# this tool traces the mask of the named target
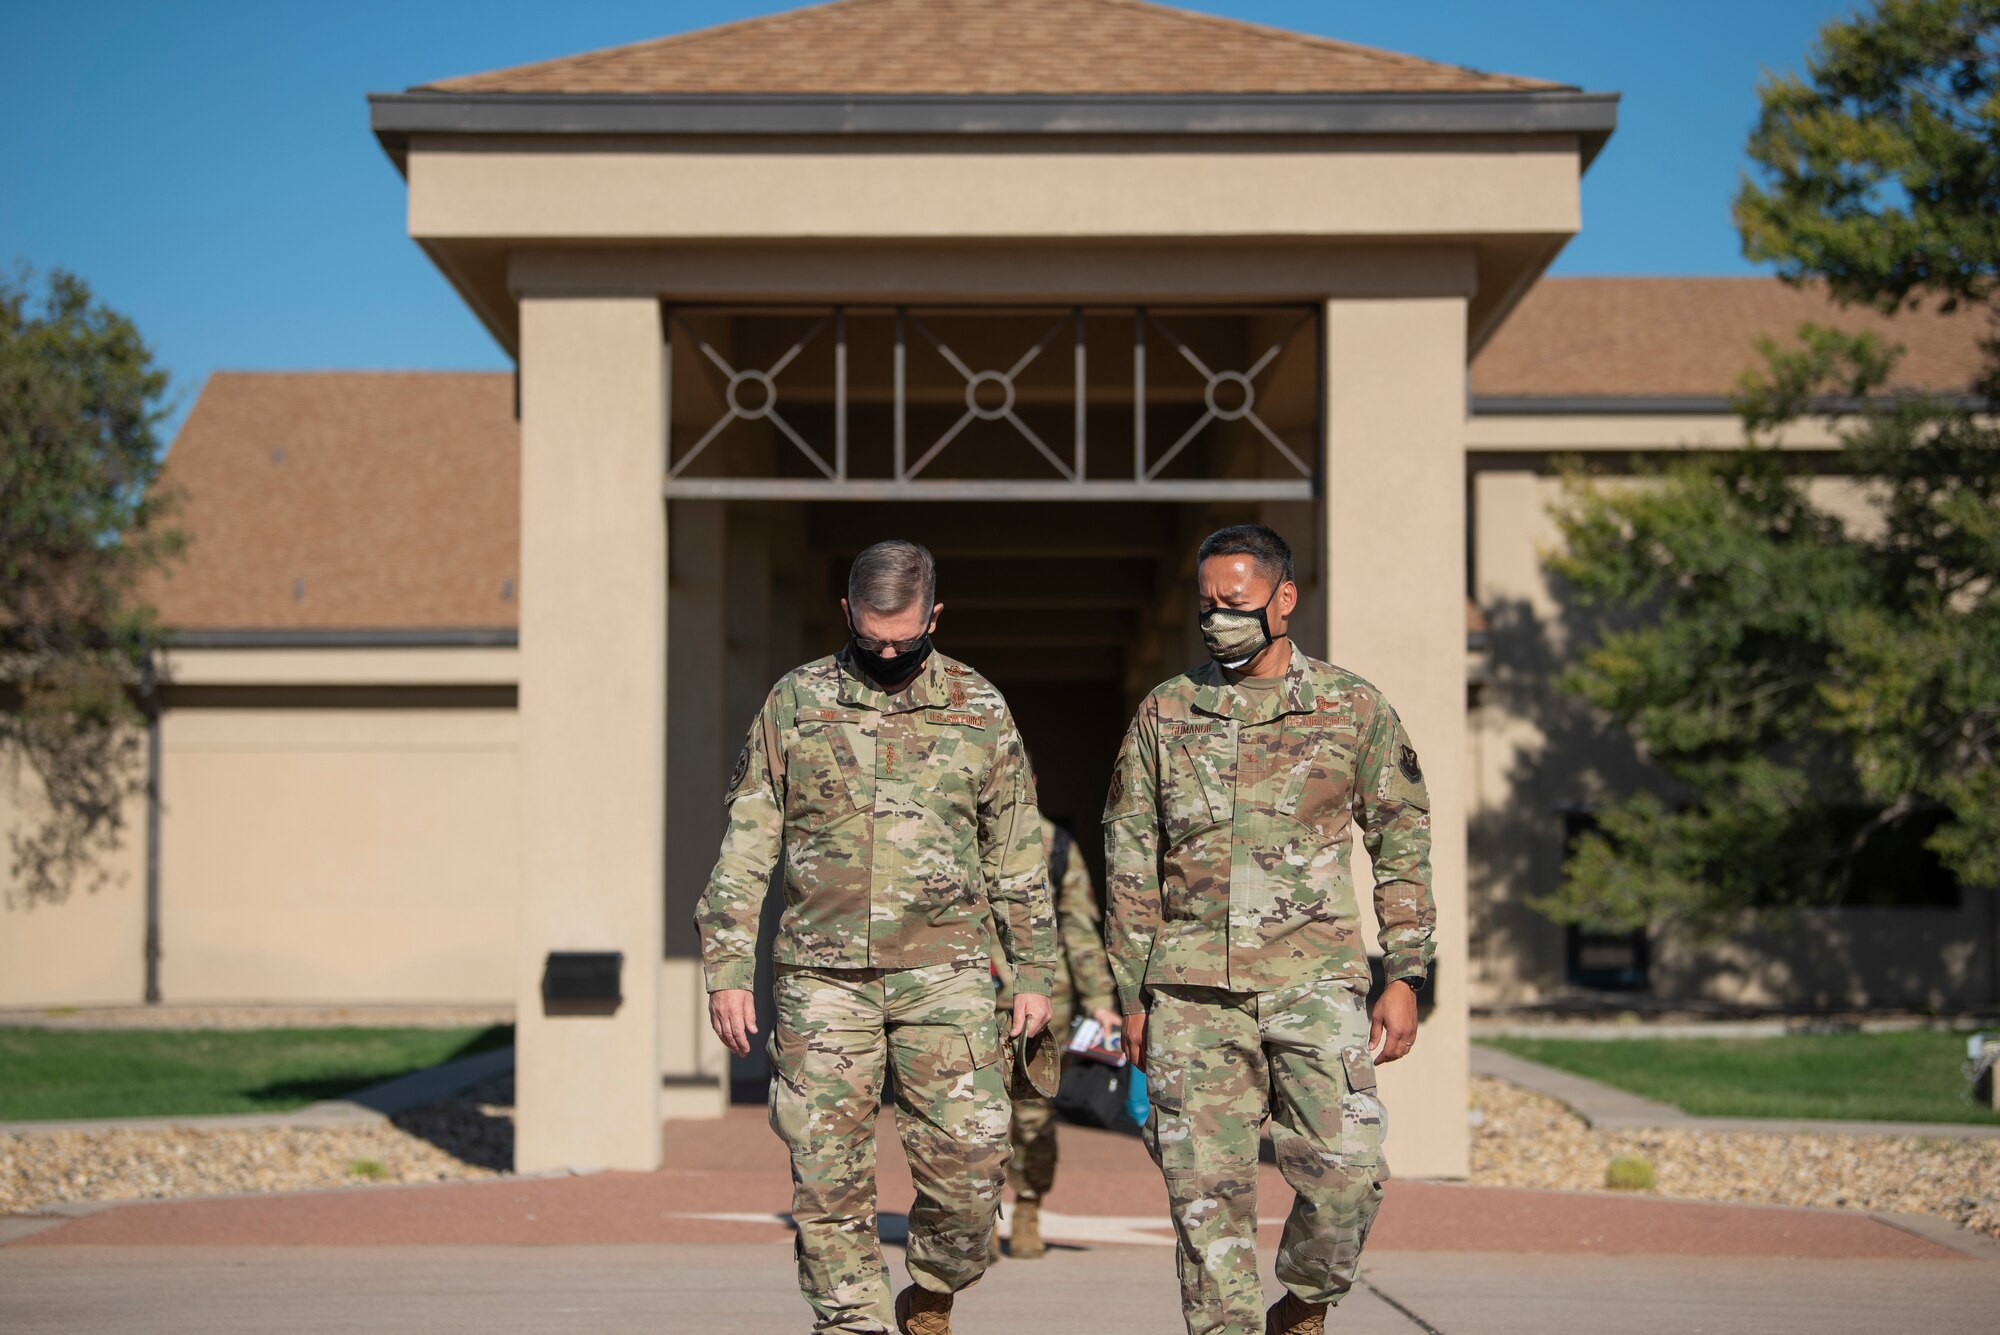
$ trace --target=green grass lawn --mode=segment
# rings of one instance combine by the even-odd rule
[[[1578,1040],[1509,1037],[1478,1040],[1493,1047],[1667,1103],[1694,1115],[1937,1122],[2000,1123],[2000,1115],[1963,1098],[1966,1034],[1924,1031],[1875,1034],[1804,1035],[1764,1038]]]
[[[86,1031],[0,1028],[0,1121],[283,1111],[355,1091],[373,1083],[512,1042],[512,1026],[434,1029],[361,1027],[251,1030],[142,1030]]]

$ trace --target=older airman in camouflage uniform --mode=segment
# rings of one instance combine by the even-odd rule
[[[989,931],[1017,973],[1016,1031],[1034,1033],[1046,1019],[1056,943],[1032,775],[1020,736],[999,692],[969,667],[929,650],[937,610],[931,554],[912,543],[881,543],[857,557],[846,603],[854,636],[841,652],[794,670],[776,683],[751,727],[727,792],[729,827],[697,915],[714,1028],[732,1050],[747,1054],[759,913],[774,865],[783,857],[784,903],[774,950],[776,1021],[771,1037],[770,1122],[791,1153],[799,1281],[821,1331],[948,1335],[951,1295],[975,1282],[991,1262],[989,1242],[1009,1154],[1009,1104],[988,964]],[[913,1282],[892,1305],[877,1235],[874,1130],[886,1066],[893,1069],[897,1122],[916,1185],[906,1258]]]
[[[1144,1138],[1168,1185],[1186,1325],[1191,1335],[1321,1332],[1326,1309],[1348,1291],[1386,1179],[1384,1108],[1376,1093],[1374,1039],[1392,1061],[1415,1043],[1415,997],[1433,961],[1428,795],[1416,752],[1390,703],[1365,679],[1301,653],[1284,634],[1297,595],[1283,538],[1258,525],[1213,534],[1201,547],[1202,626],[1213,660],[1154,689],[1141,704],[1118,757],[1106,811],[1109,890],[1107,941],[1131,1046],[1147,1072],[1151,1105]],[[1268,1116],[1279,1169],[1296,1194],[1276,1264],[1286,1295],[1263,1314],[1255,1249],[1258,1130]],[[1365,1000],[1370,978],[1348,858],[1356,826],[1373,862],[1375,905],[1389,984],[1371,1019]]]
[[[1079,1010],[1111,1028],[1122,1023],[1113,1007],[1114,989],[1101,934],[1102,914],[1090,873],[1068,833],[1045,817],[1041,821],[1042,839],[1052,881],[1056,882],[1055,909],[1062,956],[1054,972],[1050,1026],[1057,1035],[1066,1036]],[[1046,1254],[1040,1232],[1039,1205],[1054,1185],[1057,1162],[1056,1117],[1052,1099],[1014,1097],[1010,1134],[1013,1149],[1007,1177],[1015,1197],[1009,1253],[1019,1259],[1036,1259]],[[1012,1010],[1013,973],[1003,958],[995,957],[996,1003],[1002,1013]]]

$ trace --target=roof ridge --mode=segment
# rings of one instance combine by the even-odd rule
[[[831,10],[859,8],[894,2],[890,0],[817,0],[812,3],[767,14],[749,16],[683,32],[673,32],[653,37],[525,63],[436,80],[412,86],[412,91],[435,89],[472,79],[482,80],[508,74],[517,74],[559,64],[574,67],[591,64],[606,58],[673,45],[693,45],[752,26],[765,27],[791,26],[801,19],[810,16],[817,17]]]
[[[410,91],[453,91],[455,86],[475,81],[482,84],[503,76],[523,76],[562,66],[575,73],[613,62],[671,49],[677,54],[754,29],[770,33],[821,20],[835,11],[855,11],[906,4],[912,0],[820,0],[798,7],[635,41],[412,85]],[[1155,20],[1169,20],[1207,32],[1219,30],[1237,37],[1252,37],[1312,52],[1362,57],[1404,70],[1445,70],[1480,79],[1502,81],[1520,91],[1572,89],[1576,86],[1527,76],[1500,73],[1308,32],[1145,0],[1082,0],[1103,10],[1117,10]],[[966,6],[967,0],[914,0],[916,4],[950,8]]]
[[[1264,37],[1302,46],[1327,49],[1348,54],[1359,53],[1425,67],[1446,68],[1484,77],[1510,79],[1529,86],[1546,86],[1552,89],[1572,86],[1529,77],[1501,73],[1293,29],[1145,0],[1094,0],[1104,5],[1142,11],[1158,16],[1175,18],[1199,26],[1217,26],[1238,32],[1249,31]]]

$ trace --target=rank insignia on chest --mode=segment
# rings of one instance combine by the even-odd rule
[[[1352,725],[1353,719],[1351,704],[1346,696],[1318,696],[1313,703],[1314,724],[1339,728]]]

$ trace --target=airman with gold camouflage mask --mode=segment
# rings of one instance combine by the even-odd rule
[[[1298,597],[1289,547],[1272,529],[1248,524],[1211,534],[1198,551],[1200,626],[1211,660],[1155,688],[1139,706],[1116,763],[1105,813],[1108,885],[1107,950],[1124,1015],[1127,1048],[1149,1077],[1145,1142],[1166,1180],[1189,1335],[1321,1335],[1327,1309],[1348,1292],[1389,1171],[1382,1153],[1387,1113],[1377,1093],[1375,1065],[1407,1056],[1417,1039],[1416,998],[1433,960],[1429,798],[1416,752],[1394,709],[1372,683],[1301,652],[1288,636]],[[1265,1312],[1255,1253],[1258,1130],[1268,1117],[1279,1169],[1296,1194],[1276,1261],[1285,1296]],[[1374,866],[1374,906],[1389,984],[1371,1011],[1366,1001],[1370,975],[1349,859],[1357,828]]]

